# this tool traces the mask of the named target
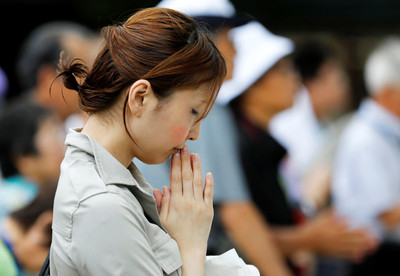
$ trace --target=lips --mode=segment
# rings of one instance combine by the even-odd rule
[[[180,147],[176,147],[173,149],[177,152],[180,152],[184,147],[184,146]]]

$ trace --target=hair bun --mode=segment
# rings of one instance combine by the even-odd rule
[[[88,69],[81,59],[75,58],[74,59],[70,58],[64,59],[63,54],[61,52],[60,57],[59,67],[60,71],[56,77],[62,77],[63,82],[65,87],[72,90],[79,92],[81,91],[82,85],[78,82],[77,78],[84,80],[88,74]]]

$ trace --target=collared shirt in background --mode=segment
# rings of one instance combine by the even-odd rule
[[[333,176],[332,190],[334,206],[340,214],[346,218],[352,227],[368,227],[377,237],[400,240],[400,231],[389,233],[385,231],[377,216],[400,203],[400,119],[369,98],[363,102],[359,110],[347,127],[339,142]]]

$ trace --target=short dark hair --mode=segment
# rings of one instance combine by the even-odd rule
[[[44,24],[33,30],[21,47],[20,52],[16,66],[17,76],[22,87],[26,92],[36,86],[37,72],[42,65],[49,64],[54,66],[55,71],[57,68],[57,64],[59,60],[61,51],[63,50],[61,40],[65,35],[70,33],[79,35],[83,37],[92,37],[93,35],[92,30],[74,22],[62,21],[55,21]]]
[[[326,43],[321,41],[314,38],[309,38],[297,44],[293,56],[294,63],[300,74],[303,81],[307,81],[316,77],[321,66],[327,61],[331,59],[336,59],[340,56],[336,53],[335,49]]]
[[[1,129],[0,136],[0,165],[3,176],[7,177],[15,175],[19,173],[14,160],[19,156],[36,155],[38,152],[35,143],[35,137],[43,120],[51,116],[51,111],[32,102],[25,98],[16,100],[6,105],[0,114],[0,125]]]

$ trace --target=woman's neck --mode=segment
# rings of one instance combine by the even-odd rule
[[[82,132],[88,135],[98,143],[101,145],[111,154],[122,164],[126,167],[128,167],[134,157],[135,157],[133,149],[128,146],[132,144],[131,138],[130,138],[121,122],[107,122],[100,116],[94,115],[90,115],[82,131]]]

